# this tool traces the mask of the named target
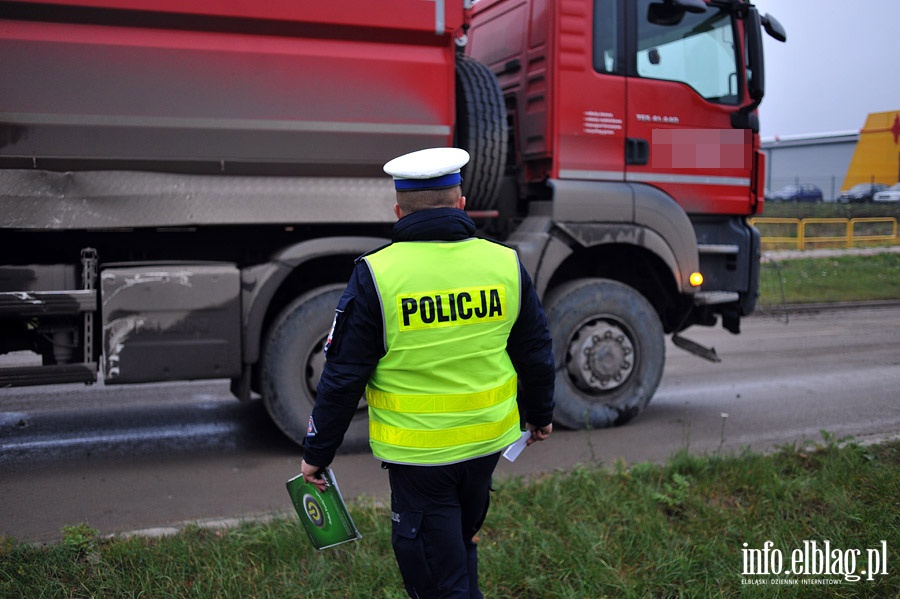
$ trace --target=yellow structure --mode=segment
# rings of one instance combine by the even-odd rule
[[[848,189],[857,183],[884,183],[889,185],[897,182],[900,177],[900,111],[889,111],[891,112],[870,113],[862,130],[844,181],[842,189]]]

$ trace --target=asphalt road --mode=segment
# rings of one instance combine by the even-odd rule
[[[45,542],[59,538],[62,525],[84,522],[106,534],[131,531],[166,532],[186,522],[217,523],[292,513],[284,482],[299,471],[300,452],[271,425],[258,401],[244,406],[230,397],[225,381],[121,387],[73,386],[9,389],[0,391],[0,532],[24,541]],[[591,431],[556,431],[547,442],[529,447],[513,465],[501,460],[498,476],[527,475],[590,463],[635,462],[664,459],[683,447],[693,452],[768,450],[784,444],[821,441],[823,430],[840,437],[850,435],[862,441],[900,435],[900,306],[791,312],[787,318],[761,315],[745,320],[740,337],[718,329],[693,328],[685,336],[715,348],[724,362],[708,363],[669,344],[664,380],[652,403],[636,420],[620,428]],[[333,466],[345,497],[388,497],[386,475],[366,451],[340,454]]]

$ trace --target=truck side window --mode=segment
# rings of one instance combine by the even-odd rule
[[[621,58],[619,54],[619,0],[595,0],[594,5],[593,38],[593,66],[596,71],[602,73],[621,73]]]
[[[682,82],[691,87],[705,99],[715,103],[735,105],[739,103],[737,48],[734,27],[729,12],[710,5],[706,12],[698,14],[685,12],[675,24],[654,24],[647,19],[650,0],[640,0],[638,6],[636,70],[639,77]]]

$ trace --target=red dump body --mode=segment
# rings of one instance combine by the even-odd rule
[[[5,84],[0,109],[7,132],[0,144],[0,158],[8,164],[15,159],[42,168],[137,166],[206,172],[324,173],[330,168],[345,174],[376,174],[387,157],[414,148],[451,143],[454,118],[454,47],[451,35],[463,24],[461,3],[409,0],[299,2],[288,0],[261,2],[230,0],[147,0],[61,1],[52,3],[4,2],[0,10],[0,53]]]

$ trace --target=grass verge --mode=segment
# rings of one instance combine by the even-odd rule
[[[882,300],[900,298],[900,253],[885,253],[868,256],[847,256],[823,258],[806,258],[763,263],[760,275],[760,306],[771,306],[783,303],[797,303]]]
[[[822,443],[786,446],[769,456],[758,454],[695,456],[680,452],[665,464],[586,466],[529,480],[514,478],[500,483],[494,494],[491,512],[480,536],[482,589],[487,597],[588,597],[897,597],[900,589],[895,551],[900,547],[900,440],[867,447],[836,440],[825,432]],[[99,539],[85,526],[68,527],[62,544],[39,548],[6,540],[0,544],[0,597],[349,597],[394,599],[404,596],[390,547],[390,518],[387,509],[357,500],[351,511],[364,537],[361,541],[316,553],[294,518],[224,530],[189,528],[170,538]],[[823,561],[804,560],[808,573],[784,574],[784,570],[798,567],[794,556],[815,555],[828,556],[831,575],[822,573]],[[776,555],[782,558],[781,574],[772,574]],[[764,562],[770,574],[748,575],[762,570]],[[869,563],[883,555],[885,563]]]

